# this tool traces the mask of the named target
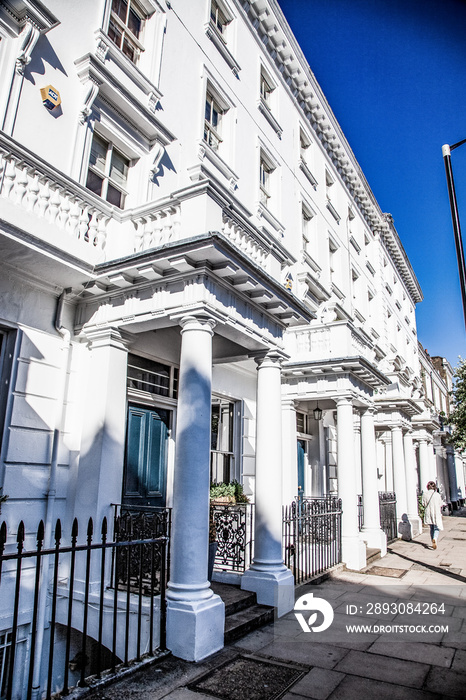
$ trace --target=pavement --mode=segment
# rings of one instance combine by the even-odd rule
[[[169,657],[92,694],[93,700],[210,700],[214,697],[224,700],[354,700],[364,698],[382,700],[439,700],[466,699],[466,507],[445,518],[437,549],[432,550],[428,529],[411,541],[398,540],[390,545],[387,556],[372,563],[364,573],[338,568],[324,581],[299,587],[296,591],[297,607],[301,607],[301,622],[293,612],[227,646],[220,652],[199,663],[192,663]],[[333,619],[327,629],[317,630],[331,620],[333,610]]]

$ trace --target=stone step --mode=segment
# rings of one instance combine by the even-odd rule
[[[273,621],[274,619],[274,608],[272,607],[255,604],[245,609],[236,612],[227,616],[225,620],[225,633],[224,638],[225,644],[238,639],[251,631],[259,628]]]
[[[370,564],[377,560],[381,558],[381,551],[380,549],[372,548],[367,548],[366,551],[366,567]]]
[[[225,605],[225,616],[228,616],[252,606],[257,603],[256,594],[253,592],[241,590],[242,589],[238,586],[220,583],[215,581],[211,583],[211,587],[214,592],[221,597]]]

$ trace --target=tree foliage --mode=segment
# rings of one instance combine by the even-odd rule
[[[466,360],[460,359],[459,363],[455,369],[454,376],[454,386],[451,394],[453,405],[453,409],[450,415],[450,422],[453,428],[451,439],[456,448],[462,450],[466,450]]]

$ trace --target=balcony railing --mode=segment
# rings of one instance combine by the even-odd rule
[[[0,137],[0,198],[7,200],[16,206],[42,220],[53,230],[58,229],[66,236],[79,242],[84,246],[101,250],[105,247],[107,235],[107,226],[112,214],[112,209],[86,189],[67,176],[61,173],[2,133]],[[63,249],[67,248],[66,237],[63,242]]]

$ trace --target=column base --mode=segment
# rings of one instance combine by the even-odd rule
[[[167,647],[175,656],[188,661],[199,661],[223,648],[224,642],[225,608],[224,604],[220,597],[214,594],[206,600],[186,601],[173,600],[167,599]]]
[[[387,536],[380,528],[368,529],[367,530],[363,528],[360,534],[360,538],[365,542],[368,548],[379,549],[382,557],[386,555],[387,551]]]
[[[358,571],[362,569],[366,566],[366,547],[364,542],[358,537],[348,537],[342,536],[342,560],[348,569]]]
[[[262,571],[258,569],[254,569],[253,566],[243,574],[241,582],[241,589],[257,593],[257,603],[275,607],[278,615],[280,617],[293,610],[295,602],[295,584],[293,575],[290,570],[285,567],[270,571]]]
[[[409,537],[405,537],[405,530],[407,534],[409,532],[408,528],[410,528],[410,532],[411,538],[416,536],[422,533],[422,523],[421,519],[418,514],[411,514],[407,513],[407,521],[403,520],[399,523],[398,528],[400,537],[404,539],[410,539]]]

